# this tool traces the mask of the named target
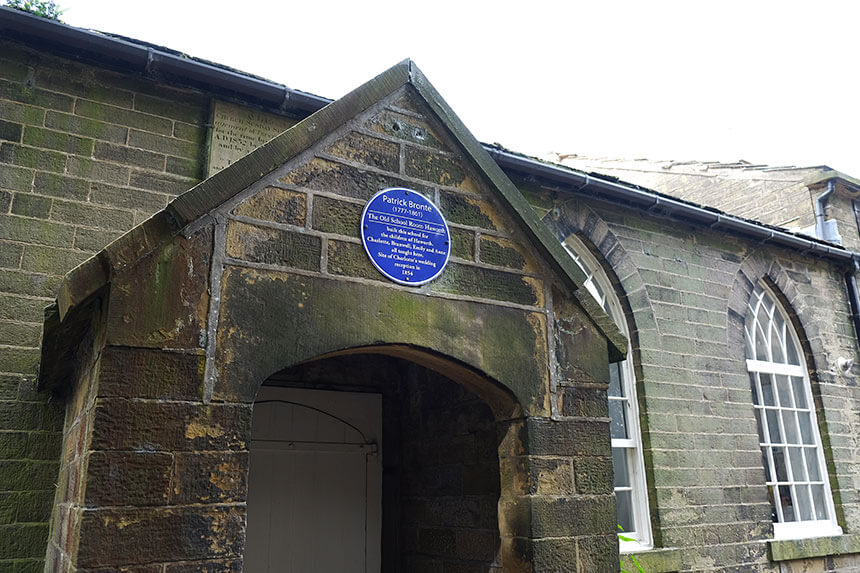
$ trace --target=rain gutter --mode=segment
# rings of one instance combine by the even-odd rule
[[[571,188],[575,192],[585,193],[590,192],[597,199],[614,203],[620,203],[647,210],[658,210],[664,214],[723,231],[740,234],[772,244],[782,246],[842,262],[860,262],[860,255],[843,248],[804,238],[788,232],[758,224],[741,218],[674,199],[651,191],[589,175],[560,166],[545,163],[485,145],[485,149],[502,169],[540,177]]]
[[[28,38],[73,58],[88,61],[95,61],[103,65],[150,77],[165,77],[175,84],[207,88],[236,97],[248,98],[289,113],[307,116],[331,103],[330,99],[291,89],[283,85],[149,46],[78,28],[9,8],[0,7],[0,38]],[[482,144],[484,148],[502,169],[547,179],[581,193],[587,193],[599,200],[628,205],[683,219],[724,231],[741,234],[767,242],[842,262],[860,263],[860,255],[843,248],[808,239],[733,216],[680,201],[641,188],[600,178],[505,151],[495,146]]]

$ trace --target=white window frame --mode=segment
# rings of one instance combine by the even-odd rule
[[[635,374],[633,368],[629,331],[623,309],[612,284],[598,261],[582,241],[573,234],[562,243],[568,252],[587,278],[583,285],[597,302],[605,310],[628,340],[627,359],[620,363],[620,382],[624,397],[608,397],[612,401],[620,401],[626,405],[627,439],[612,438],[611,443],[613,451],[624,450],[627,459],[629,487],[615,487],[614,492],[631,491],[632,517],[636,531],[622,533],[634,541],[624,541],[619,539],[619,548],[622,553],[632,553],[653,548],[653,541],[650,517],[637,396]]]
[[[766,485],[772,493],[773,512],[777,519],[773,524],[774,539],[795,539],[841,535],[843,531],[838,524],[823,451],[808,371],[799,339],[782,304],[767,285],[759,283],[750,296],[744,325],[746,364],[752,382],[753,402],[759,431],[763,462],[766,472]],[[783,506],[778,499],[780,486],[790,488],[793,510],[797,508],[796,487],[804,488],[808,485],[823,486],[823,509],[827,515],[825,519],[784,521]],[[814,449],[819,480],[795,479],[792,460],[788,459],[784,463],[787,480],[778,479],[773,453],[773,448],[786,449],[800,449],[803,462],[800,468],[809,474],[807,452]],[[769,390],[773,404],[764,404],[761,374],[789,377],[790,405],[782,405],[777,387]],[[792,443],[788,441],[788,433],[802,434],[797,416],[808,413],[810,419],[811,443],[804,443],[802,436]],[[763,412],[774,412],[781,441],[772,442],[767,417]],[[806,407],[798,406],[794,386],[790,385],[792,378],[801,380]],[[756,338],[765,336],[765,353],[771,356],[749,358],[750,354],[757,354]],[[792,432],[785,432],[784,414],[798,421],[798,427],[791,426]],[[776,336],[782,360],[773,360],[772,336]],[[769,323],[763,326],[759,319],[763,304]],[[781,328],[776,328],[774,316],[777,312],[781,320]],[[768,311],[765,299],[771,301],[772,309]],[[791,364],[788,355],[794,355],[796,364]],[[809,497],[811,508],[816,508],[813,498]],[[788,345],[794,345],[790,353]]]

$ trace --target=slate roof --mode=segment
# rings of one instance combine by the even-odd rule
[[[792,227],[793,216],[786,215],[785,204],[773,199],[780,198],[790,201],[804,201],[811,218],[813,208],[810,190],[831,179],[840,179],[851,186],[860,182],[825,165],[804,167],[757,164],[742,160],[734,162],[598,158],[560,153],[551,158],[558,163],[577,170],[612,177],[687,201],[711,206],[732,214],[750,218],[769,225]]]

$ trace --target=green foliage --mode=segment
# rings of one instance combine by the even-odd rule
[[[53,0],[5,0],[4,5],[11,8],[23,11],[42,17],[59,21],[63,11]]]
[[[634,556],[630,554],[630,558],[637,568],[638,573],[646,573],[642,567]],[[623,541],[634,541],[636,540],[618,533],[618,538]],[[631,573],[622,567],[620,569],[620,573]],[[619,524],[618,526],[617,526],[619,530],[623,531],[623,529]],[[621,561],[622,566],[624,561]]]

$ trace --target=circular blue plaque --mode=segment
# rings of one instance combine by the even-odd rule
[[[447,224],[438,208],[424,196],[416,191],[404,188],[388,188],[374,195],[365,206],[361,219],[361,236],[364,247],[373,265],[385,276],[396,283],[415,286],[424,284],[438,277],[446,265],[450,255],[450,234]]]

